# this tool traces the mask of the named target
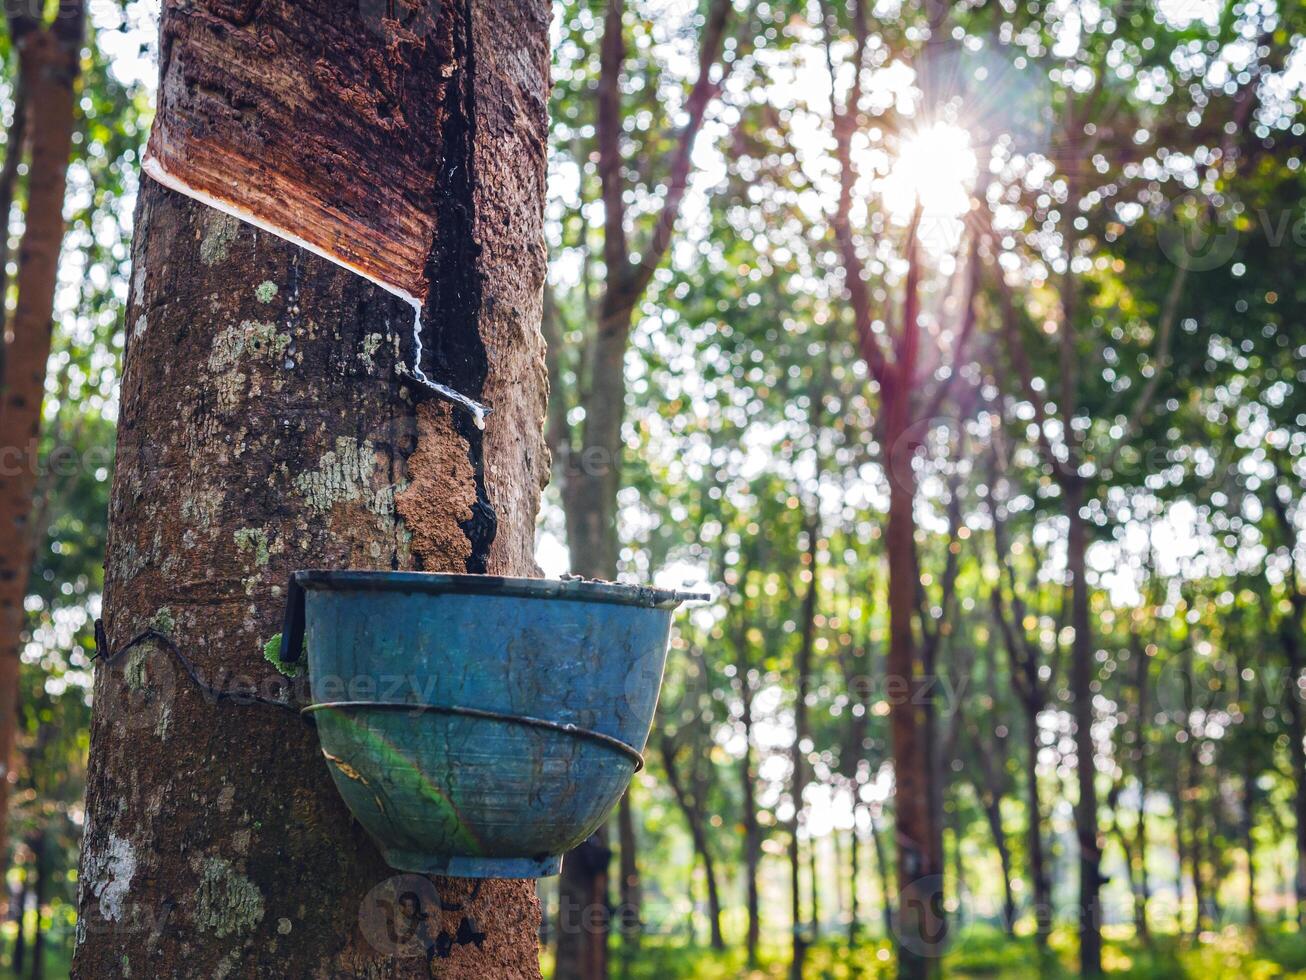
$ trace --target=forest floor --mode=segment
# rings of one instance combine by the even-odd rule
[[[1156,936],[1151,952],[1142,948],[1127,929],[1107,937],[1103,957],[1110,976],[1133,980],[1306,980],[1306,938],[1294,932],[1268,932],[1257,942],[1246,929],[1231,928],[1219,933],[1207,933],[1199,944],[1169,936]],[[758,970],[746,970],[742,948],[720,953],[665,937],[649,937],[643,939],[637,956],[627,959],[614,943],[612,962],[612,980],[782,980],[788,976],[788,950],[777,947],[764,950],[764,963]],[[993,928],[973,926],[945,959],[944,977],[948,980],[1029,980],[1038,976],[1050,980],[1073,980],[1076,943],[1072,929],[1060,929],[1053,935],[1053,956],[1041,964],[1031,937],[1009,939]],[[851,953],[846,943],[830,937],[809,950],[805,975],[810,980],[892,980],[894,973],[891,947],[883,940],[866,940]],[[68,977],[66,944],[53,943],[44,976],[49,980]],[[18,980],[7,965],[0,967],[0,980]],[[552,975],[548,954],[543,957],[544,977]]]
[[[1247,930],[1232,928],[1219,933],[1207,933],[1198,943],[1169,936],[1156,936],[1151,951],[1137,943],[1129,930],[1107,937],[1103,963],[1112,977],[1145,980],[1306,980],[1306,938],[1294,933],[1269,933],[1257,941]],[[1031,937],[1009,939],[996,930],[975,926],[945,958],[944,976],[950,980],[1027,980],[1034,977],[1068,980],[1076,976],[1074,931],[1061,929],[1053,936],[1053,953],[1041,963]],[[636,957],[625,958],[614,948],[613,980],[777,980],[788,976],[788,950],[770,949],[761,968],[750,971],[744,965],[742,950],[732,949],[722,953],[646,936]],[[811,980],[890,980],[894,975],[893,958],[887,941],[866,941],[851,952],[846,943],[828,939],[810,949],[804,975]]]

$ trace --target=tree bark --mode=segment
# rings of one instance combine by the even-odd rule
[[[1039,707],[1029,704],[1026,711],[1026,774],[1027,848],[1036,926],[1036,942],[1041,952],[1047,950],[1052,928],[1052,898],[1042,831],[1042,810],[1038,779],[1039,733],[1038,721]]]
[[[32,948],[32,963],[31,980],[44,980],[45,972],[45,955],[47,940],[47,930],[42,924],[49,898],[50,849],[49,834],[43,829],[36,837],[34,846],[36,867],[34,936]]]
[[[882,437],[886,461],[896,456],[899,465],[889,464],[889,510],[886,546],[888,557],[890,638],[887,662],[891,740],[895,777],[894,803],[898,850],[898,896],[896,930],[900,975],[906,980],[934,977],[945,937],[941,864],[931,845],[934,839],[929,803],[929,769],[920,708],[921,700],[912,622],[915,615],[918,580],[914,554],[916,479],[910,460],[909,406],[910,389],[896,370],[891,390],[882,392],[883,418]],[[909,303],[904,318],[914,332],[914,305]]]
[[[894,934],[894,924],[896,913],[892,899],[891,876],[889,862],[874,812],[870,810],[870,831],[876,863],[876,868],[883,900],[881,911],[881,915],[885,936],[891,938]]]
[[[1080,970],[1085,977],[1101,975],[1101,945],[1100,870],[1102,846],[1095,781],[1096,773],[1095,750],[1092,731],[1095,664],[1091,630],[1086,558],[1088,529],[1082,511],[1085,487],[1077,477],[1069,477],[1062,484],[1069,530],[1067,541],[1067,564],[1071,580],[1071,623],[1074,633],[1071,649],[1070,679],[1075,727],[1078,797],[1074,813],[1080,857],[1079,894]]]
[[[37,479],[40,427],[47,363],[50,353],[59,255],[63,238],[63,208],[75,113],[75,89],[79,72],[85,10],[82,2],[60,4],[56,18],[48,27],[31,17],[10,13],[10,35],[17,49],[21,82],[31,113],[31,145],[25,225],[19,248],[16,305],[10,325],[11,341],[4,343],[4,294],[0,291],[0,344],[5,373],[0,378],[0,536],[6,543],[0,550],[0,854],[6,852],[9,796],[16,777],[14,770],[21,640],[25,622],[24,603],[36,542],[33,530],[33,497]],[[9,213],[5,207],[2,234],[7,238]],[[20,159],[20,144],[8,150]]]
[[[1257,866],[1255,858],[1255,839],[1254,834],[1257,796],[1256,775],[1248,765],[1242,779],[1243,789],[1243,811],[1240,830],[1246,858],[1246,872],[1247,876],[1246,893],[1248,924],[1253,933],[1260,933],[1260,923],[1257,906]]]
[[[794,812],[790,828],[789,855],[792,936],[791,957],[789,974],[792,980],[802,980],[808,937],[802,914],[800,830],[805,826],[804,798],[807,782],[808,763],[803,745],[809,736],[809,715],[807,701],[811,677],[819,584],[818,543],[820,526],[818,513],[819,497],[815,497],[806,527],[807,545],[804,555],[804,569],[810,576],[803,598],[800,643],[795,660],[794,717],[794,738],[790,752],[791,772],[791,794]],[[819,411],[819,396],[813,394],[813,415]],[[812,894],[814,902],[816,883],[812,881]]]
[[[853,814],[853,823],[849,838],[849,915],[847,941],[850,949],[856,947],[860,934],[860,914],[858,889],[860,876],[860,843],[857,830],[857,814],[861,806],[856,797],[857,789],[854,784],[852,791],[854,795]]]
[[[692,844],[696,857],[701,861],[706,881],[709,915],[711,949],[722,951],[726,948],[721,926],[721,904],[714,861],[704,818],[704,804],[696,792],[692,792],[681,776],[677,759],[678,750],[672,738],[664,735],[660,740],[660,748],[664,767],[673,795],[690,831]]]
[[[1003,929],[1008,937],[1013,937],[1016,914],[1013,887],[1011,854],[1001,816],[1001,797],[993,794],[987,790],[981,790],[980,794],[982,807],[997,851],[1003,876],[1003,910],[1002,917]]]
[[[1286,582],[1291,612],[1280,620],[1279,629],[1281,646],[1289,673],[1286,699],[1287,725],[1295,787],[1293,802],[1295,857],[1294,886],[1295,890],[1294,915],[1298,931],[1306,929],[1306,714],[1302,694],[1303,673],[1306,669],[1306,652],[1303,648],[1306,628],[1306,598],[1296,560],[1298,542],[1296,527],[1279,492],[1279,484],[1284,481],[1282,465],[1276,456],[1275,461],[1279,469],[1279,479],[1268,485],[1267,502],[1275,516],[1291,563],[1291,574]],[[1289,499],[1295,498],[1289,490]]]
[[[753,759],[753,691],[742,644],[746,642],[741,629],[738,641],[740,653],[741,722],[745,743],[744,755],[739,764],[744,830],[745,895],[747,916],[746,947],[746,961],[749,968],[754,970],[758,965],[758,950],[760,943],[760,899],[758,879],[761,856],[761,835],[758,823],[755,778]]]
[[[104,600],[104,634],[111,650],[148,626],[173,638],[211,689],[271,692],[278,677],[262,650],[280,626],[287,574],[303,566],[532,574],[534,519],[546,463],[541,431],[545,396],[540,319],[549,7],[543,3],[463,1],[441,9],[451,45],[429,45],[448,77],[434,242],[427,242],[432,288],[423,316],[427,372],[494,407],[484,432],[446,403],[424,399],[410,377],[412,311],[403,301],[300,248],[145,180],[138,209]],[[387,891],[405,884],[351,818],[329,779],[311,726],[267,704],[213,699],[157,644],[97,667],[74,976],[415,977],[536,978],[538,908],[531,882],[434,879],[422,921],[388,914]],[[167,40],[236,14],[213,2],[194,27],[195,5],[164,7],[162,77],[168,79],[178,47]],[[266,1],[246,6],[254,24],[225,20],[225,30],[257,30]],[[379,48],[382,40],[360,35],[358,45]]]
[[[23,977],[26,968],[27,934],[25,918],[31,886],[29,869],[25,866],[20,873],[20,884],[16,906],[13,911],[13,918],[16,924],[16,935],[11,960],[11,969],[15,977]]]
[[[1148,906],[1151,886],[1147,864],[1148,850],[1148,824],[1146,806],[1150,786],[1149,755],[1146,737],[1148,729],[1147,719],[1150,711],[1150,659],[1147,648],[1135,641],[1133,654],[1135,658],[1135,685],[1137,700],[1133,728],[1136,757],[1136,775],[1139,796],[1134,849],[1138,867],[1138,890],[1134,905],[1135,926],[1138,936],[1145,945],[1151,946],[1151,936],[1148,918]]]

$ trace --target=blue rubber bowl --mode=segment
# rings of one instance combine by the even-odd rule
[[[616,584],[405,572],[301,571],[292,576],[282,648],[283,661],[298,656],[301,639],[307,650],[313,717],[330,774],[353,815],[377,842],[389,864],[399,870],[478,878],[529,878],[559,873],[562,855],[601,826],[639,768],[657,702],[673,610],[685,599],[706,597]]]

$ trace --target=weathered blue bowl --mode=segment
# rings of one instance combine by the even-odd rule
[[[401,870],[467,877],[527,878],[558,873],[562,856],[605,821],[639,767],[658,697],[673,610],[688,594],[603,583],[400,572],[302,571],[293,575],[282,657],[296,657],[301,632],[307,649],[313,716],[331,776],[353,815],[379,844],[389,865]]]

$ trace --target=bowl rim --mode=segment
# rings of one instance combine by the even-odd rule
[[[306,590],[335,591],[365,591],[431,594],[478,595],[609,603],[650,608],[673,608],[687,601],[706,601],[712,599],[709,594],[576,578],[563,580],[471,574],[347,569],[306,569],[294,572],[291,577],[295,584]]]

